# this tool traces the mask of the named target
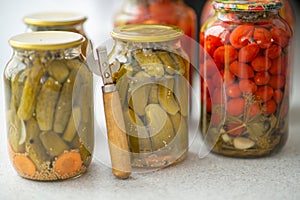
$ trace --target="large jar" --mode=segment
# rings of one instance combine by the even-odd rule
[[[252,2],[248,1],[233,1],[217,0],[214,4],[216,14],[214,18],[208,20],[201,30],[201,42],[204,48],[201,52],[201,103],[202,107],[201,116],[201,129],[203,135],[214,152],[224,155],[238,157],[256,157],[268,155],[281,149],[287,140],[288,130],[288,116],[290,89],[290,59],[292,31],[289,25],[278,15],[281,4],[279,0],[259,1]]]
[[[87,19],[87,17],[86,16],[79,13],[69,12],[41,12],[39,13],[35,13],[28,15],[23,18],[24,23],[27,25],[26,30],[27,32],[42,31],[68,31],[78,33],[82,35],[86,38],[86,35],[84,29],[84,23]],[[82,46],[82,52],[85,56],[86,52],[86,49],[88,40],[85,40],[85,41]]]
[[[122,7],[114,16],[114,25],[115,27],[127,24],[166,24],[178,26],[182,29],[186,35],[192,38],[196,39],[197,24],[196,20],[197,20],[194,10],[186,5],[183,0],[124,0]]]
[[[78,176],[86,172],[92,158],[94,142],[93,123],[93,99],[92,74],[88,69],[86,64],[81,54],[81,46],[85,39],[80,34],[68,32],[52,31],[44,31],[40,32],[26,33],[14,36],[8,41],[14,51],[13,55],[6,67],[4,74],[4,82],[5,88],[9,154],[12,163],[18,174],[25,178],[43,181],[60,180]]]
[[[282,4],[283,4],[279,12],[280,16],[284,18],[286,20],[293,30],[295,29],[295,14],[291,4],[289,0],[281,0]],[[202,26],[207,20],[208,19],[212,17],[215,13],[214,9],[212,5],[212,0],[207,0],[202,10],[201,15],[201,20],[200,22]]]
[[[188,87],[189,65],[187,56],[181,47],[180,38],[183,34],[181,30],[174,26],[160,25],[126,25],[114,29],[112,36],[115,41],[112,51],[109,56],[114,78],[120,97],[129,144],[129,148],[131,152],[133,167],[143,167],[154,168],[165,167],[175,163],[185,158],[188,150],[188,94],[189,96]]]

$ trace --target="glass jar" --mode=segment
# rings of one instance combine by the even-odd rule
[[[124,116],[125,125],[129,143],[129,148],[131,152],[133,167],[156,168],[167,166],[183,160],[186,156],[188,148],[188,102],[189,96],[188,87],[189,65],[188,58],[181,46],[180,37],[184,34],[181,30],[175,26],[161,25],[126,25],[114,29],[112,36],[115,41],[114,46],[109,56],[111,67],[113,72],[113,78],[119,93]]]
[[[8,63],[4,72],[4,82],[5,88],[9,154],[12,163],[18,174],[24,178],[43,181],[60,180],[78,176],[84,173],[87,169],[91,161],[92,157],[94,143],[93,122],[93,97],[92,74],[88,69],[86,64],[81,54],[81,46],[85,39],[82,35],[76,33],[57,31],[44,31],[42,32],[25,33],[10,38],[9,43],[14,51],[12,58]]]
[[[201,53],[201,98],[202,109],[201,114],[201,128],[203,136],[207,139],[207,144],[213,148],[213,152],[228,156],[241,157],[256,157],[268,155],[281,149],[286,142],[288,133],[288,114],[290,90],[290,60],[292,31],[288,24],[278,15],[281,4],[280,0],[258,1],[232,1],[218,0],[213,4],[217,15],[207,21],[201,29],[201,39],[204,49]]]
[[[284,18],[288,23],[291,27],[294,32],[295,28],[295,14],[293,9],[289,0],[281,0],[281,1],[283,5],[280,10],[279,12],[280,16]],[[201,19],[201,25],[203,25],[207,20],[213,16],[215,12],[213,7],[212,4],[212,0],[207,0],[202,10]]]
[[[28,32],[41,31],[68,31],[78,33],[82,35],[86,38],[87,38],[85,33],[83,24],[87,19],[87,17],[83,15],[78,13],[68,12],[42,12],[40,13],[36,13],[28,15],[23,18],[24,23],[27,25],[26,31]],[[85,56],[86,54],[86,49],[88,41],[86,39],[82,45],[82,52]]]
[[[119,12],[116,13],[114,17],[114,25],[115,27],[127,24],[166,24],[178,26],[182,29],[186,35],[196,40],[197,22],[196,22],[197,18],[194,10],[186,5],[183,0],[124,0],[122,7]]]

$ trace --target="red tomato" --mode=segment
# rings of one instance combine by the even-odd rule
[[[222,118],[220,114],[218,113],[212,113],[211,117],[211,121],[214,127],[215,125],[215,127],[219,126],[219,125],[221,122]]]
[[[226,46],[221,46],[217,48],[213,55],[214,59],[216,62],[225,63],[230,63],[238,58],[238,54],[235,48],[229,45],[224,45]]]
[[[268,72],[259,72],[255,74],[254,80],[256,85],[264,85],[268,84],[269,80],[270,80],[270,76]]]
[[[259,72],[266,71],[271,67],[272,63],[272,61],[268,58],[264,56],[258,56],[260,57],[256,57],[251,63],[252,68],[256,71]]]
[[[226,125],[226,129],[229,135],[234,136],[238,136],[247,130],[246,129],[243,125],[242,127],[242,124],[241,124],[230,123]]]
[[[232,32],[230,36],[230,43],[236,48],[241,48],[245,46],[250,43],[250,41],[253,35],[254,29],[254,25],[250,24],[244,24],[236,27]]]
[[[233,83],[234,83],[235,79],[235,76],[229,71],[225,70],[224,73],[223,77],[224,81],[224,85],[227,86]]]
[[[241,92],[240,88],[239,88],[238,84],[233,84],[231,85],[226,88],[226,92],[227,96],[232,97],[230,98],[235,98],[240,97],[242,93]]]
[[[239,62],[244,62],[246,63],[252,61],[258,54],[260,50],[259,46],[255,43],[251,43],[246,46],[241,48],[239,52],[238,58],[239,60]]]
[[[260,101],[265,102],[271,99],[273,96],[274,91],[273,91],[272,87],[268,86],[262,86],[260,87],[259,87],[255,94],[259,100],[262,100]]]
[[[269,83],[270,86],[274,89],[278,89],[283,88],[285,84],[285,80],[284,76],[280,75],[276,75],[278,76],[271,76]]]
[[[213,35],[208,35],[205,40],[204,46],[205,50],[209,53],[209,55],[213,56],[215,51],[218,47],[223,46],[223,44],[221,40],[222,39]]]
[[[280,104],[283,98],[283,92],[282,91],[278,89],[279,90],[275,90],[273,96],[274,101],[278,104]]]
[[[282,48],[280,46],[273,44],[275,45],[273,45],[269,48],[268,48],[264,51],[264,55],[268,56],[270,59],[274,59],[278,57],[282,54]]]
[[[261,48],[263,49],[268,48],[271,46],[272,42],[272,36],[271,32],[264,28],[255,28],[254,32],[253,37],[256,42],[260,47]]]
[[[276,110],[277,105],[276,104],[274,100],[270,100],[266,102],[263,106],[264,110],[266,114],[273,114]]]
[[[247,64],[236,61],[234,61],[230,66],[230,68],[229,66],[231,72],[235,75],[240,78],[252,78],[254,77],[254,73],[251,67]]]
[[[212,96],[212,103],[215,105],[223,104],[224,102],[223,91],[219,88],[215,88],[215,89]]]
[[[260,113],[260,106],[256,104],[253,104],[249,106],[248,109],[248,113],[247,113],[249,118],[251,119],[252,118],[256,116]]]
[[[274,42],[280,46],[283,47],[287,46],[288,42],[289,44],[290,36],[287,31],[286,31],[281,28],[277,27],[273,27],[271,30],[271,32]]]
[[[215,62],[211,59],[207,59],[204,63],[200,70],[201,76],[203,76],[203,78],[211,77],[212,76],[217,72],[218,72],[219,69],[217,63]]]
[[[239,87],[242,93],[247,94],[255,93],[257,91],[257,87],[255,83],[253,81],[245,79],[246,80],[241,80],[239,83]]]
[[[222,80],[223,74],[222,76],[223,71],[224,70],[220,71],[220,73],[215,73],[212,78],[212,80],[214,84],[215,87],[221,88],[222,86]]]
[[[236,98],[229,100],[227,103],[227,108],[226,106],[227,112],[228,114],[234,116],[239,116],[243,114],[244,113],[245,105],[245,100],[242,98]]]
[[[285,72],[286,65],[286,61],[284,56],[280,56],[280,57],[275,58],[277,59],[272,60],[272,65],[269,70],[269,72],[273,75],[279,75],[283,73],[284,70]]]

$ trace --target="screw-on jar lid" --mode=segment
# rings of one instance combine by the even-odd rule
[[[232,11],[267,11],[279,9],[281,8],[282,4],[280,0],[214,0],[213,5],[214,8],[216,9],[220,9]]]
[[[25,33],[14,36],[9,40],[9,44],[14,48],[18,49],[31,50],[55,50],[75,47],[81,44],[85,41],[85,38],[80,34],[75,33],[71,32],[61,31],[40,31],[42,32],[37,32]]]
[[[23,20],[25,24],[39,26],[58,26],[73,25],[80,24],[86,21],[87,17],[79,13],[67,12],[43,12],[41,13],[35,13],[24,17]]]
[[[111,33],[111,36],[115,39],[124,41],[135,42],[164,42],[169,41],[176,40],[183,36],[183,32],[179,27],[175,26],[156,24],[139,24],[137,25],[126,25],[119,27],[115,28]]]

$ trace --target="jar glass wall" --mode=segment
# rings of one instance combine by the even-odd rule
[[[188,93],[189,62],[186,54],[181,47],[180,38],[183,34],[178,28],[164,25],[126,25],[115,29],[112,33],[115,43],[112,51],[109,56],[112,69],[115,71],[113,77],[120,96],[124,117],[126,132],[132,157],[132,165],[135,167],[165,167],[184,159],[186,155],[188,147]],[[152,35],[154,31],[158,35]]]
[[[280,1],[251,2],[247,1],[228,1],[217,0],[214,5],[217,14],[205,23],[201,30],[201,43],[205,49],[201,53],[201,103],[202,107],[201,116],[201,129],[203,136],[207,138],[208,145],[212,147],[214,152],[224,155],[239,157],[256,157],[268,155],[281,149],[287,140],[288,130],[288,114],[290,90],[291,45],[292,31],[288,24],[278,15],[281,4]]]
[[[14,167],[20,176],[30,179],[43,181],[60,180],[78,176],[84,173],[87,169],[91,161],[94,145],[93,121],[92,74],[88,69],[81,55],[81,45],[84,40],[82,36],[74,33],[60,32],[47,32],[25,33],[11,38],[10,43],[14,50],[13,56],[7,65],[4,74],[8,136],[9,156]],[[58,41],[52,40],[58,37],[60,38]],[[39,42],[42,37],[44,42]]]

